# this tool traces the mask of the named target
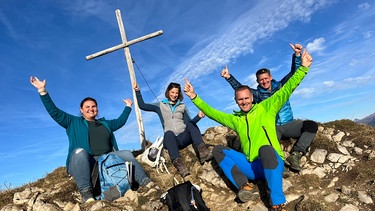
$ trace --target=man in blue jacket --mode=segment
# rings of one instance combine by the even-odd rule
[[[297,139],[297,141],[292,149],[291,155],[285,160],[285,164],[289,166],[293,170],[298,172],[301,170],[300,161],[302,156],[306,154],[309,147],[310,147],[318,129],[318,126],[316,122],[309,120],[294,120],[293,114],[289,100],[288,100],[279,111],[276,118],[276,126],[278,139],[292,138]],[[301,64],[301,55],[302,47],[299,43],[294,45],[290,44],[290,46],[294,51],[291,70],[282,80],[278,81],[272,78],[270,70],[266,68],[259,69],[256,73],[256,76],[258,84],[257,89],[251,89],[253,96],[254,103],[258,103],[270,97],[285,84],[298,68]],[[234,90],[242,84],[235,79],[229,72],[227,66],[221,71],[221,76],[225,78]]]

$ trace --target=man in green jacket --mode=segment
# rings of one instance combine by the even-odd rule
[[[194,91],[194,87],[185,78],[186,84],[183,91],[192,101],[205,115],[219,123],[228,127],[237,132],[242,146],[242,153],[221,145],[216,146],[213,150],[214,157],[226,176],[238,190],[238,198],[245,203],[254,197],[254,189],[248,180],[255,180],[266,179],[272,203],[272,209],[277,210],[282,210],[286,201],[282,188],[282,174],[284,167],[284,155],[277,137],[275,125],[276,115],[280,109],[288,99],[307,73],[312,62],[312,57],[305,50],[302,55],[302,64],[284,86],[269,98],[257,104],[252,105],[253,99],[249,86],[240,86],[235,91],[235,99],[241,111],[229,114],[219,111],[211,107],[200,98]]]

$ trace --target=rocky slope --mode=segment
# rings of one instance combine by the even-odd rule
[[[375,210],[374,202],[375,198],[375,127],[361,125],[349,120],[341,120],[319,125],[319,130],[309,153],[302,158],[303,169],[300,173],[286,172],[283,181],[283,187],[287,200],[287,210],[338,210],[342,211],[369,210]],[[135,191],[130,190],[121,198],[113,202],[99,201],[82,205],[73,179],[68,177],[64,167],[60,167],[42,179],[19,188],[0,192],[0,201],[1,211],[33,210],[37,211],[56,210],[169,210],[166,206],[161,203],[159,199],[161,195],[173,186],[173,177],[175,170],[169,160],[167,153],[163,153],[167,159],[166,165],[170,173],[145,166],[144,167],[154,182],[146,187],[142,187]],[[236,197],[236,191],[226,179],[218,167],[217,163],[213,161],[200,165],[192,148],[189,147],[181,151],[185,161],[192,174],[185,179],[201,187],[203,199],[211,210],[223,211],[232,210],[268,210],[269,201],[264,182],[256,182],[260,195],[259,199],[245,203],[239,203]],[[209,128],[204,134],[204,138],[210,145],[224,144],[237,148],[237,138],[234,132],[222,126]],[[283,140],[282,144],[286,155],[295,140]],[[180,177],[176,176],[177,180],[182,181]]]

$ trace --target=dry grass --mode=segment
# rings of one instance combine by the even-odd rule
[[[315,149],[325,149],[329,152],[327,153],[338,153],[337,145],[334,141],[330,139],[326,136],[319,133],[318,133],[315,138],[311,146],[309,151],[314,153]]]
[[[334,128],[337,130],[344,131],[346,134],[346,140],[350,140],[354,142],[357,146],[363,148],[364,146],[371,147],[369,148],[374,147],[375,139],[375,132],[374,128],[375,127],[358,124],[353,121],[344,119],[345,120],[339,120],[331,122],[324,124],[325,127],[329,127]]]
[[[4,206],[13,202],[13,197],[16,192],[19,192],[25,189],[22,187],[18,187],[20,188],[17,188],[6,190],[0,192],[0,207],[4,207]]]
[[[67,175],[65,167],[59,167],[52,172],[46,175],[45,177],[34,182],[29,183],[21,187],[0,192],[0,207],[4,207],[6,205],[13,203],[13,197],[16,192],[21,192],[30,187],[36,187],[49,190],[59,188],[60,190],[52,195],[48,195],[45,199],[45,202],[49,203],[53,203],[54,200],[58,199],[62,201],[76,203],[76,198],[74,195],[75,192],[77,192],[77,188],[73,179],[69,179],[68,175]]]

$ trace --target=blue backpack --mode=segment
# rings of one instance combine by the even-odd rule
[[[98,170],[101,192],[100,199],[105,199],[111,201],[124,196],[125,192],[130,189],[129,178],[129,174],[132,170],[131,169],[132,165],[127,164],[128,162],[123,161],[120,157],[114,154],[105,154],[100,156],[98,160]]]

